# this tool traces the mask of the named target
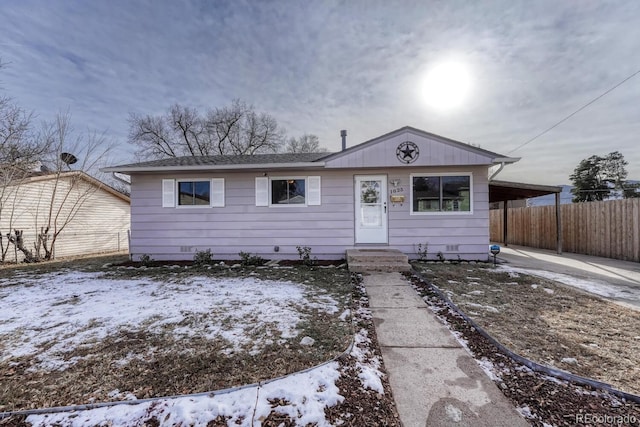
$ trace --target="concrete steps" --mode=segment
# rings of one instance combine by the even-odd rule
[[[396,249],[346,249],[346,255],[349,271],[361,273],[367,272],[399,272],[410,271],[411,267],[408,263],[408,256]]]

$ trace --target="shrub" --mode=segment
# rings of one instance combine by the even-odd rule
[[[212,257],[213,255],[210,249],[206,249],[208,250],[200,251],[196,251],[193,259],[194,265],[199,266],[203,266],[208,265],[212,263]]]
[[[148,254],[143,254],[141,255],[140,256],[139,261],[141,265],[147,267],[152,266],[154,261],[152,257]]]
[[[427,261],[428,257],[428,242],[424,243],[426,244],[419,243],[417,246],[417,251],[418,259],[421,261]]]
[[[266,260],[258,255],[251,255],[251,253],[241,251],[239,254],[241,261],[241,265],[244,266],[258,266],[262,265],[266,263]]]
[[[298,250],[299,257],[303,264],[307,266],[312,266],[316,263],[317,259],[316,257],[312,258],[311,255],[311,251],[312,251],[311,247],[306,246],[300,247],[302,246],[296,246],[297,252]]]

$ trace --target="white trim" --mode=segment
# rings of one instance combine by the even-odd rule
[[[225,178],[212,178],[210,186],[210,203],[211,207],[225,207]]]
[[[161,195],[162,201],[162,208],[174,208],[176,205],[176,199],[175,192],[176,186],[175,179],[162,179]]]
[[[264,207],[269,206],[269,177],[255,177],[255,205],[259,207]]]
[[[410,204],[409,202],[410,215],[425,216],[438,216],[447,215],[464,216],[473,215],[474,211],[474,195],[473,172],[454,172],[432,173],[420,173],[416,172],[410,174],[410,180],[409,184],[410,192]],[[413,186],[413,181],[414,177],[443,177],[446,176],[469,176],[469,192],[470,202],[469,211],[441,211],[419,212],[415,212],[413,209],[413,199],[414,195]]]
[[[308,176],[307,178],[305,192],[306,192],[305,196],[308,206],[314,206],[321,205],[321,176]]]

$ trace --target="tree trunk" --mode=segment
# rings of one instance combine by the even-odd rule
[[[7,233],[7,238],[10,243],[14,244],[17,249],[21,251],[24,255],[24,262],[29,263],[34,263],[39,261],[38,257],[33,255],[32,252],[25,248],[24,243],[23,234],[23,230],[19,230],[15,229],[14,231],[14,235],[11,235],[11,233]]]

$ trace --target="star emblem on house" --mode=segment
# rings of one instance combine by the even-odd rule
[[[396,155],[399,160],[404,163],[407,164],[413,163],[417,159],[419,155],[419,151],[418,147],[414,142],[407,141],[398,145],[396,152]]]

